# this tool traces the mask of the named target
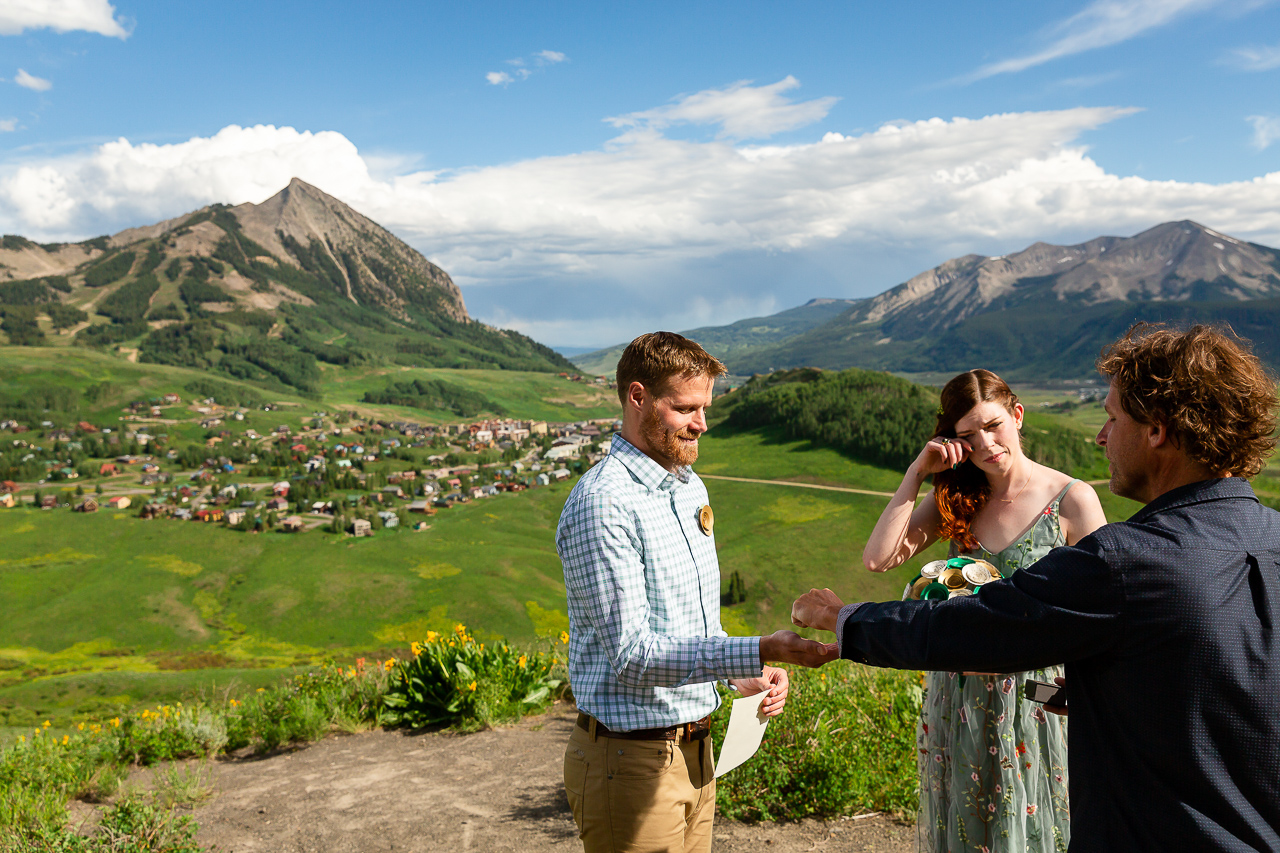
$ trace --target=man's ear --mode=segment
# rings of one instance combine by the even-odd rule
[[[643,410],[648,396],[648,392],[644,385],[638,381],[634,381],[630,383],[627,391],[626,400],[627,407],[632,409],[638,412]]]
[[[1148,432],[1148,438],[1149,446],[1153,448],[1158,448],[1170,443],[1174,443],[1172,434],[1166,425],[1162,423],[1153,421],[1151,424],[1145,425]]]

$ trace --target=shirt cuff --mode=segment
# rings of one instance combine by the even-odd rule
[[[855,612],[867,602],[858,602],[844,605],[838,613],[837,622],[835,629],[838,644],[840,648],[841,657],[845,658],[845,649],[844,630],[846,622]]]
[[[725,637],[724,659],[726,678],[755,678],[762,676],[763,670],[760,654],[760,637],[755,637]]]

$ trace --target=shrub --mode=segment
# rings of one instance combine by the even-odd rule
[[[171,320],[182,321],[184,316],[180,308],[174,302],[170,302],[162,306],[156,307],[150,311],[146,318],[149,321]]]
[[[558,658],[550,652],[522,652],[499,640],[491,644],[477,643],[463,625],[457,625],[452,636],[429,632],[424,643],[412,643],[413,658],[398,662],[385,698],[388,723],[418,727],[447,723],[460,730],[472,730],[543,710],[563,688],[565,682],[558,678]]]
[[[118,323],[125,323],[141,320],[148,309],[150,300],[160,286],[160,282],[152,272],[147,272],[136,279],[122,286],[99,303],[97,311]]]
[[[839,663],[816,670],[790,668],[790,692],[784,713],[771,721],[761,750],[749,761],[717,780],[717,806],[725,818],[753,820],[796,820],[808,816],[835,816],[873,810],[912,816],[917,808],[918,781],[915,757],[915,732],[921,700],[919,674]],[[723,710],[712,719],[713,737],[722,742],[729,716]]]
[[[100,287],[111,283],[127,275],[132,266],[136,256],[131,250],[114,254],[96,263],[85,272],[84,279],[85,285],[91,287]]]
[[[73,306],[55,302],[47,305],[45,309],[50,317],[54,329],[69,328],[88,319],[87,313]]]
[[[57,737],[46,734],[49,724],[47,720],[42,727],[36,729],[31,736],[20,736],[17,744],[0,752],[0,830],[60,826],[66,819],[65,804],[67,800],[79,797],[98,799],[113,792],[127,771],[116,760],[116,743],[110,732],[111,726],[93,726],[84,735]]]

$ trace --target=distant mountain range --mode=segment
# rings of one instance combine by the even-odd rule
[[[0,328],[10,345],[42,345],[56,335],[73,334],[77,345],[134,349],[139,360],[199,367],[244,379],[314,391],[319,379],[318,363],[347,364],[373,360],[428,367],[477,367],[559,372],[575,368],[560,354],[516,332],[494,329],[469,318],[461,293],[448,274],[381,226],[311,185],[297,179],[262,204],[213,205],[173,219],[74,244],[38,244],[18,235],[0,238]]]
[[[1020,252],[1000,257],[969,255],[950,260],[868,300],[817,300],[778,315],[687,332],[740,375],[804,366],[840,369],[855,366],[900,372],[958,371],[983,366],[1019,379],[1084,377],[1091,374],[1099,350],[1137,319],[1185,324],[1197,322],[1229,323],[1239,334],[1252,339],[1260,356],[1274,366],[1280,365],[1280,251],[1233,238],[1191,221],[1165,223],[1129,238],[1101,237],[1071,247],[1037,243]],[[580,367],[599,373],[611,370],[621,346],[573,358]]]

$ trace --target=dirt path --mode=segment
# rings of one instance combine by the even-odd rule
[[[541,853],[582,851],[562,787],[562,753],[574,719],[573,710],[561,706],[509,729],[462,736],[443,733],[419,735],[381,731],[329,738],[300,751],[261,759],[226,759],[213,764],[214,798],[192,812],[200,826],[198,841],[223,853],[365,853],[369,851],[481,851],[485,853]],[[780,853],[914,850],[912,829],[874,815],[868,818],[753,825],[718,820],[715,832],[715,851],[776,851]]]
[[[757,479],[715,475],[699,473],[700,479],[717,480],[773,485],[777,485],[860,494],[884,497],[893,497],[895,493],[854,488],[804,483],[782,480]]]

